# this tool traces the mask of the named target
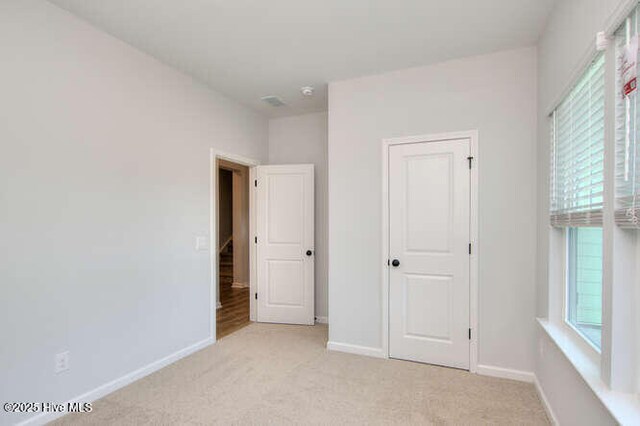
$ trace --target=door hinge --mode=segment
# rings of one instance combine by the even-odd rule
[[[256,235],[254,238],[255,245],[256,243],[257,245],[258,240]]]
[[[471,339],[471,328],[469,328],[468,331],[468,337],[470,341]]]
[[[258,294],[257,291],[254,295],[255,300],[259,299],[258,298]]]
[[[472,253],[472,245],[470,242],[468,246],[468,252],[470,256]]]
[[[474,158],[473,156],[469,156],[468,158],[467,156],[467,159],[469,163],[469,169],[473,168],[472,167],[472,161]]]
[[[258,179],[254,180],[254,186],[257,187],[257,180]]]

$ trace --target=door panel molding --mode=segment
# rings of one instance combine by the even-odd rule
[[[256,167],[257,177],[256,197],[257,203],[256,213],[257,259],[256,269],[257,297],[257,321],[264,322],[314,325],[314,259],[312,254],[314,249],[314,167],[310,164],[292,164],[290,165],[268,165]]]
[[[477,373],[478,341],[478,263],[479,253],[478,246],[478,172],[479,166],[478,145],[478,130],[456,132],[385,139],[382,142],[382,222],[381,227],[383,248],[381,261],[382,277],[381,289],[382,293],[382,354],[388,358],[390,353],[389,336],[389,302],[390,280],[389,273],[391,267],[388,263],[390,259],[389,234],[390,225],[389,178],[389,147],[396,145],[454,141],[464,139],[469,141],[470,162],[471,166],[470,174],[469,227],[469,236],[471,247],[471,253],[469,259],[469,326],[471,330],[469,345],[469,372]]]

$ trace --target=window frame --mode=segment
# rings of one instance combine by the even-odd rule
[[[570,248],[569,249],[569,228],[585,227],[602,228],[604,238],[604,220],[606,181],[606,163],[604,157],[602,161],[602,206],[591,205],[591,210],[578,208],[576,214],[579,218],[558,221],[554,216],[566,211],[566,200],[558,198],[558,160],[557,149],[568,149],[558,143],[558,110],[566,102],[573,102],[574,90],[583,83],[585,78],[589,79],[595,64],[602,60],[602,86],[604,94],[602,117],[603,132],[602,137],[603,157],[607,142],[607,104],[610,55],[605,52],[594,51],[575,78],[573,83],[549,114],[548,124],[550,132],[549,143],[549,183],[548,187],[550,240],[549,255],[549,263],[555,263],[555,268],[549,267],[549,320],[571,341],[571,345],[578,348],[595,365],[600,366],[602,349],[598,347],[568,321]],[[587,219],[594,212],[603,219],[591,222],[583,217],[587,211]],[[602,299],[604,299],[604,266],[603,264],[602,289]],[[575,140],[569,139],[569,146],[575,145]],[[562,169],[570,172],[569,176],[576,171],[571,169]],[[590,120],[585,126],[593,128]],[[557,211],[558,204],[565,206]],[[570,195],[568,199],[573,200],[575,195]],[[588,140],[587,146],[591,147],[592,143]],[[604,257],[604,243],[602,256]],[[590,110],[592,105],[588,104]]]
[[[633,95],[616,98],[615,107],[616,128],[622,124],[618,121],[624,113],[625,121],[623,128],[628,132],[627,126],[633,122],[634,135],[632,144],[629,133],[625,133],[623,140],[614,139],[615,147],[616,164],[613,177],[614,183],[616,224],[623,229],[629,229],[635,231],[640,230],[639,226],[635,226],[623,219],[619,221],[622,212],[628,208],[633,208],[637,212],[639,189],[629,191],[638,183],[637,168],[640,164],[637,151],[640,144],[638,126],[640,119],[638,111],[638,99],[639,93],[637,88]],[[640,16],[639,5],[630,13],[613,34],[613,47],[616,57],[616,92],[622,93],[623,83],[618,72],[622,54],[618,49],[627,47],[634,36],[640,35]],[[626,182],[629,171],[629,163],[633,163],[632,184],[620,181],[622,175]],[[623,163],[623,171],[618,170],[621,151],[625,156]],[[633,145],[634,149],[633,158],[628,158],[629,150]],[[636,76],[640,77],[640,69],[636,71]],[[634,198],[635,202],[629,204],[629,200]],[[632,103],[633,99],[633,107],[631,113],[629,113]],[[622,107],[622,111],[618,112],[618,107]]]
[[[579,359],[579,365],[589,364],[589,369],[600,370],[602,353],[571,324],[567,321],[568,291],[568,266],[569,262],[568,241],[568,228],[560,228],[549,226],[549,266],[548,281],[549,285],[548,292],[548,318],[539,318],[538,321],[551,337],[558,344],[562,343],[571,348],[567,357],[572,361]],[[562,335],[562,342],[557,341],[552,335]],[[549,333],[549,329],[553,329],[553,333]]]
[[[600,44],[605,53],[605,108],[603,213],[602,226],[603,233],[602,322],[602,346],[599,354],[573,329],[564,321],[567,251],[565,229],[553,228],[547,220],[544,242],[548,250],[545,257],[547,285],[546,304],[537,320],[542,334],[539,343],[540,358],[544,358],[545,336],[556,346],[604,406],[620,424],[634,424],[640,417],[640,308],[640,241],[640,232],[620,228],[615,224],[616,192],[616,117],[620,111],[616,109],[616,95],[619,91],[616,42],[612,38],[634,12],[640,17],[640,5],[638,0],[626,0],[608,20],[599,40],[608,37],[608,43]],[[546,110],[549,117],[571,90],[598,53],[593,41],[582,55],[582,59],[574,69],[559,96]],[[538,159],[549,166],[548,157]],[[546,176],[552,176],[549,169]],[[550,142],[545,149],[552,147]]]
[[[595,358],[599,358],[602,352],[602,348],[598,346],[588,338],[569,319],[569,310],[571,286],[571,278],[570,274],[572,261],[571,256],[571,230],[574,229],[576,230],[581,228],[573,227],[563,228],[565,243],[565,247],[564,286],[564,294],[562,316],[562,320],[565,326],[575,335],[574,337],[582,340],[587,346],[581,345],[586,349],[592,351],[591,357]],[[594,228],[601,229],[604,238],[604,229],[599,227],[592,227]],[[601,286],[603,286],[603,281],[604,275],[601,278]],[[602,332],[602,323],[601,325],[601,334]],[[604,243],[603,245],[603,252],[604,250]],[[577,250],[577,245],[575,247]]]

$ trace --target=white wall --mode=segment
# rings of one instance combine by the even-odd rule
[[[625,0],[564,0],[558,2],[539,41],[538,48],[538,140],[537,148],[538,168],[538,185],[537,280],[537,315],[545,318],[548,314],[548,280],[549,234],[548,214],[549,202],[549,127],[548,114],[575,80],[593,53],[596,33],[610,27],[623,15],[624,9],[632,2]],[[542,354],[536,350],[536,374],[553,410],[561,424],[611,424],[615,422],[566,358],[557,349],[542,330],[538,329],[538,344],[552,348]],[[573,395],[571,401],[567,401],[567,394]],[[585,419],[578,423],[577,419]]]
[[[210,335],[210,288],[209,251],[194,251],[194,236],[209,234],[209,147],[267,161],[267,120],[94,28],[48,3],[36,0],[5,0],[0,3],[0,94],[0,334],[0,401],[46,401],[63,402],[195,343],[206,341]],[[54,353],[70,350],[71,370],[58,375],[53,374]],[[2,414],[0,423],[12,423],[24,417]]]
[[[479,135],[479,363],[530,372],[534,369],[534,289],[536,225],[535,203],[536,63],[535,48],[526,48],[329,84],[329,341],[375,348],[381,347],[381,142],[384,138],[478,129]]]
[[[273,119],[269,121],[269,164],[296,164],[310,163],[315,165],[315,313],[317,317],[327,317],[327,311],[327,195],[327,113],[316,113],[284,118]]]

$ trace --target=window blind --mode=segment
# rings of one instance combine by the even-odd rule
[[[631,38],[638,34],[638,10],[636,7],[616,34],[617,69],[616,120],[616,196],[615,219],[619,227],[640,229],[640,143],[637,124],[640,119],[640,112],[638,106],[638,89],[627,96],[623,96],[621,76],[622,57],[625,47],[629,45]]]
[[[552,226],[561,227],[602,226],[603,197],[604,115],[604,106],[605,84],[604,80],[605,62],[604,55],[600,54],[593,61],[577,83],[552,114],[551,145],[551,157],[550,219]]]

